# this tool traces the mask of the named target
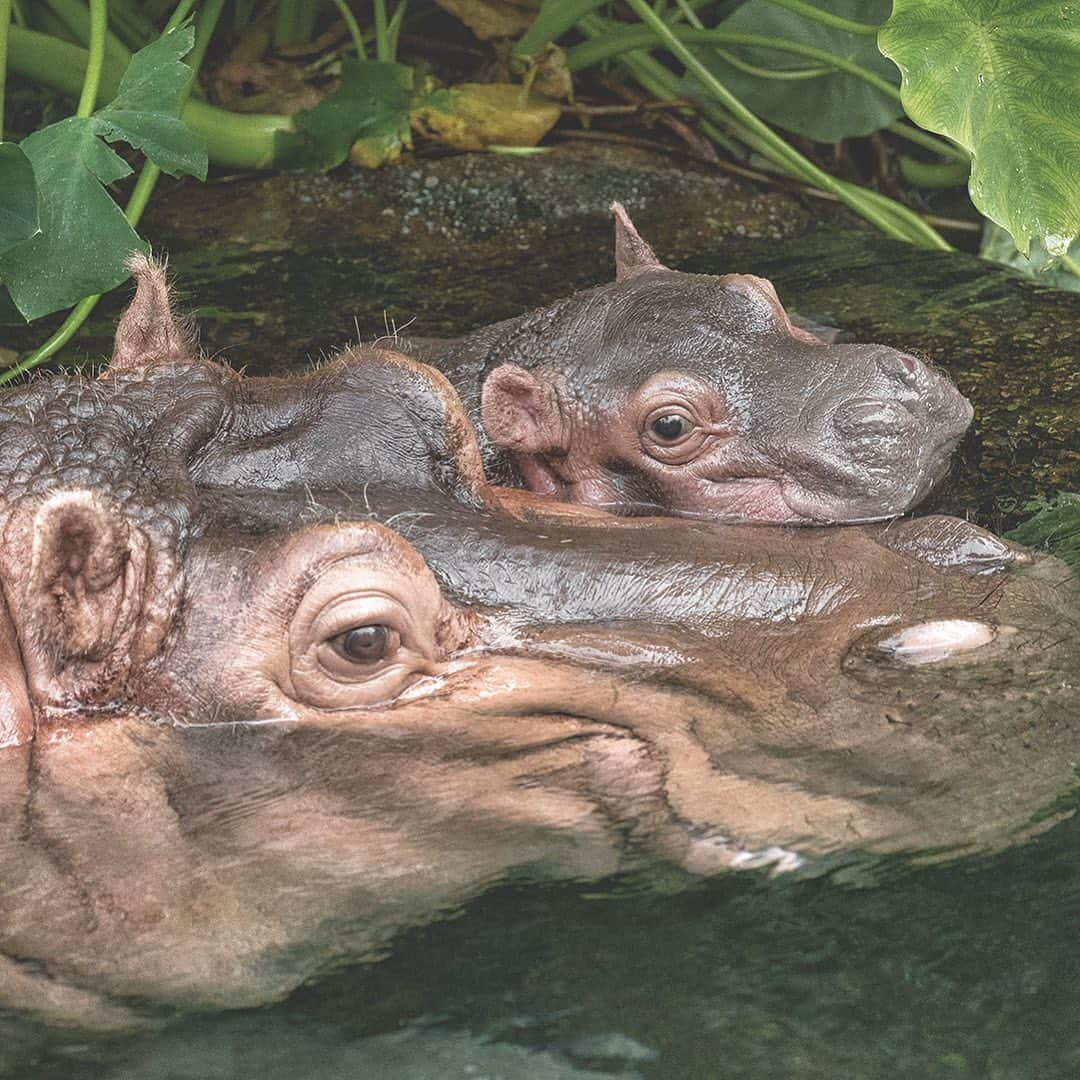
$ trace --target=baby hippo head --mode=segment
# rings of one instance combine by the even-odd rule
[[[531,316],[539,325],[521,334],[482,383],[481,414],[487,437],[512,454],[527,485],[562,499],[622,513],[668,512],[727,520],[804,523],[857,522],[897,516],[917,504],[946,472],[952,451],[970,422],[973,410],[948,379],[915,357],[881,345],[828,344],[792,324],[769,281],[748,275],[708,276],[673,271],[661,266],[617,207],[617,280]]]

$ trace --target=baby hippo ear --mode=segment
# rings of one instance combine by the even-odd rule
[[[610,209],[615,219],[615,245],[616,281],[622,281],[643,270],[663,268],[649,245],[639,234],[622,204],[616,201],[611,204]]]
[[[546,454],[566,449],[565,427],[557,388],[550,377],[531,372],[515,364],[507,363],[491,371],[484,382],[481,395],[481,420],[488,437],[494,444],[521,454]]]
[[[159,365],[167,366],[195,359],[194,336],[185,321],[176,319],[171,309],[165,265],[137,252],[126,263],[136,280],[136,295],[121,317],[117,329],[111,362],[107,371],[111,373],[145,370]]]

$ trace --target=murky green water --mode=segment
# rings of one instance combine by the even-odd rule
[[[874,884],[849,866],[820,876],[789,878],[750,873],[659,889],[645,880],[494,890],[461,913],[404,934],[384,961],[339,972],[266,1009],[167,1020],[154,1034],[107,1038],[52,1031],[0,1012],[0,1074],[28,1078],[178,1078],[503,1078],[513,1080],[599,1076],[675,1078],[876,1077],[1073,1078],[1080,1072],[1080,823],[1070,819],[1034,841],[995,857],[918,870],[890,861],[874,866]],[[569,210],[544,216],[544,189],[503,190],[470,200],[459,166],[444,172],[381,178],[378,197],[313,188],[312,203],[340,216],[316,235],[293,200],[287,229],[274,216],[286,211],[271,200],[237,213],[216,248],[205,239],[220,223],[197,221],[168,238],[182,287],[202,309],[205,342],[257,370],[282,370],[349,338],[354,314],[364,337],[373,337],[383,316],[423,333],[447,332],[508,315],[607,274],[607,228],[589,191]],[[936,507],[997,527],[1014,520],[1027,497],[1061,487],[1079,488],[1080,297],[1063,298],[967,259],[913,252],[863,233],[815,229],[803,210],[750,199],[751,227],[701,210],[719,197],[700,186],[684,192],[683,221],[662,236],[687,269],[756,271],[774,278],[783,296],[808,315],[940,358],[977,405],[977,425]],[[626,173],[640,195],[643,232],[667,213],[663,178]],[[454,185],[461,219],[436,228],[407,208]],[[405,240],[409,220],[424,242]]]

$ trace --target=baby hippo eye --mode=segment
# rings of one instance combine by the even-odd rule
[[[348,661],[359,664],[371,664],[384,659],[392,650],[394,633],[385,625],[372,624],[353,627],[332,639],[331,643],[339,654]]]
[[[672,443],[686,436],[692,428],[691,422],[686,417],[676,413],[657,416],[651,423],[651,431],[658,441],[666,443]]]

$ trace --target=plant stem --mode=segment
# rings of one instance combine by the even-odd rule
[[[806,68],[787,68],[767,69],[748,63],[729,51],[716,46],[712,51],[719,56],[733,67],[746,73],[757,77],[775,80],[799,80],[815,78],[834,73],[836,68],[828,66],[822,66]]]
[[[886,130],[897,136],[931,151],[941,156],[970,165],[970,156],[968,152],[948,141],[914,126],[900,121],[896,121],[886,126]]]
[[[89,56],[84,78],[82,90],[76,110],[76,116],[84,118],[89,117],[94,110],[101,79],[105,53],[105,42],[108,22],[107,0],[90,0],[90,19]]]
[[[356,49],[358,58],[366,59],[366,50],[364,44],[363,37],[356,19],[351,10],[346,0],[332,0],[346,26]]]
[[[656,16],[644,0],[627,0],[628,4],[655,35],[705,87],[732,117],[757,136],[770,159],[808,182],[837,195],[845,204],[892,237],[913,242],[921,246],[951,250],[951,246],[912,212],[886,199],[889,209],[884,213],[880,201],[884,197],[838,180],[814,164],[788,144],[754,114],[711,73],[680,39],[678,32]]]
[[[803,17],[840,30],[855,34],[870,35],[876,35],[880,27],[876,25],[870,25],[846,19],[823,10],[801,0],[769,0],[773,3]]]
[[[408,0],[399,0],[388,24],[388,34],[390,41],[391,55],[397,57],[400,34],[408,4]]]
[[[11,10],[16,24],[21,27],[26,25],[26,20],[21,5],[20,0],[11,0]]]
[[[298,7],[300,0],[278,0],[275,16],[274,31],[273,37],[275,47],[281,47],[295,44],[296,32],[298,21]]]
[[[0,142],[3,138],[4,114],[4,91],[6,76],[8,41],[8,30],[11,20],[11,0],[0,0]]]
[[[812,46],[762,35],[712,29],[673,27],[657,20],[677,46],[683,43],[730,44],[773,49],[807,57],[860,78],[884,94],[900,102],[900,92],[892,83],[846,58]],[[643,26],[630,26],[621,30],[614,30],[605,36],[570,48],[566,53],[567,68],[574,72],[625,51],[646,47],[655,41],[656,33],[652,32],[653,23]],[[631,3],[631,7],[637,12],[637,3]],[[682,49],[688,55],[693,56],[688,50]]]
[[[1075,276],[1080,277],[1080,263],[1067,254],[1060,257],[1060,262],[1063,267]]]
[[[48,7],[73,34],[82,45],[89,47],[91,35],[91,14],[82,0],[47,0]],[[104,63],[106,72],[111,68],[116,69],[121,75],[130,59],[132,53],[111,31],[107,31],[105,40]]]
[[[218,22],[224,5],[224,0],[206,0],[205,6],[201,9],[196,23],[195,42],[193,48],[186,61],[192,70],[192,77],[184,94],[185,98],[189,95],[196,82],[196,78]],[[163,32],[169,32],[183,21],[196,0],[181,0],[177,8]],[[178,19],[177,14],[182,8],[183,12]]]
[[[387,28],[386,4],[385,0],[373,0],[375,43],[376,59],[385,62],[390,62],[394,60],[394,51],[391,46]]]

